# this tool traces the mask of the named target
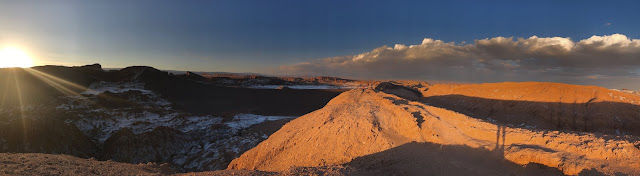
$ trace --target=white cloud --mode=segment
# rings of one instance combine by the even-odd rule
[[[527,38],[499,37],[476,40],[473,44],[459,44],[428,38],[423,39],[422,43],[418,45],[409,45],[397,44],[393,47],[382,46],[358,55],[327,58],[304,63],[282,66],[280,70],[293,74],[316,74],[362,78],[409,79],[443,79],[480,82],[487,81],[558,81],[587,78],[583,75],[596,75],[600,78],[613,78],[631,74],[630,70],[637,70],[640,66],[640,39],[630,39],[621,33],[612,35],[594,36],[577,42],[565,37],[542,37],[534,36]]]
[[[572,50],[574,46],[574,42],[569,38],[556,37],[544,38],[540,38],[536,36],[533,36],[527,39],[522,39],[518,40],[523,44],[523,46],[534,52],[537,51],[543,51],[547,49],[549,48],[547,47],[560,47],[565,50],[564,51],[568,52]]]
[[[597,36],[593,36],[587,39],[582,40],[577,44],[584,46],[589,46],[597,48],[615,48],[613,49],[621,48],[625,48],[630,47],[634,49],[638,49],[640,46],[640,40],[636,39],[631,40],[627,36],[620,34],[612,34],[614,35]]]

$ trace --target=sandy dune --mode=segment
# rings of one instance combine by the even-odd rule
[[[635,175],[640,174],[640,163],[636,158],[640,153],[638,139],[632,136],[609,136],[600,134],[520,128],[476,118],[442,108],[431,106],[419,101],[424,98],[418,91],[398,86],[385,84],[376,90],[367,90],[359,89],[346,92],[330,101],[325,107],[294,120],[287,124],[252,150],[248,151],[229,165],[229,169],[251,169],[269,171],[285,171],[292,167],[317,167],[343,164],[356,161],[356,158],[374,155],[382,155],[392,149],[415,153],[419,153],[423,150],[433,150],[432,145],[441,145],[445,148],[465,146],[472,150],[493,152],[496,157],[502,158],[511,163],[493,164],[479,168],[476,162],[461,162],[456,164],[463,168],[477,168],[476,173],[498,171],[504,173],[519,173],[520,169],[512,169],[509,164],[523,164],[535,163],[560,170],[564,174],[571,175],[596,172],[610,175],[620,173]],[[403,167],[389,169],[390,173],[405,171]],[[456,155],[439,155],[446,160]],[[615,92],[608,91],[601,94],[611,93],[617,96]],[[541,167],[538,171],[545,171],[549,169]],[[426,166],[424,172],[431,170]],[[371,162],[376,160],[364,160]]]

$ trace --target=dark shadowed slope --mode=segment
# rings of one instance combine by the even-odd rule
[[[640,136],[640,129],[636,128],[640,123],[640,96],[623,92],[592,86],[583,86],[553,83],[524,82],[526,83],[500,83],[456,85],[436,85],[423,92],[424,96],[420,101],[427,104],[455,111],[473,117],[489,120],[494,120],[500,123],[507,124],[518,127],[557,130],[567,130],[589,132],[599,132],[616,135],[632,134]]]
[[[94,157],[101,160],[110,160],[135,163],[158,162],[171,163],[173,168],[181,172],[188,171],[213,170],[225,168],[229,162],[264,139],[288,120],[322,107],[332,98],[344,90],[268,90],[228,87],[194,81],[149,67],[139,66],[129,67],[119,70],[105,71],[98,65],[80,67],[43,66],[25,69],[19,68],[0,68],[0,152],[29,152],[67,154],[85,158]],[[280,119],[280,121],[250,128],[252,125]],[[227,124],[228,122],[241,123],[241,126]],[[274,115],[269,117],[259,115]]]
[[[219,86],[214,84],[205,84],[178,76],[149,67],[140,66],[128,67],[120,70],[104,71],[98,64],[89,66],[77,67],[45,66],[25,69],[19,68],[0,68],[0,94],[3,106],[35,105],[47,103],[62,95],[77,94],[84,91],[93,83],[101,81],[116,82],[139,82],[144,83],[146,88],[157,93],[173,102],[175,107],[193,113],[219,114],[250,113],[269,115],[302,115],[320,108],[333,97],[347,90],[293,90],[289,89],[277,90],[269,90]]]
[[[522,166],[503,159],[501,156],[494,151],[474,148],[458,145],[445,145],[426,142],[422,143],[415,142],[411,142],[385,151],[356,158],[344,165],[354,168],[350,171],[346,171],[347,175],[392,175],[396,174],[403,175],[502,175],[528,175],[532,176],[543,175],[549,176],[554,175],[563,175],[563,173],[557,169],[534,163]]]

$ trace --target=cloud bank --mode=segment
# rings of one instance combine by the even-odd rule
[[[540,37],[534,36],[527,38],[499,37],[476,40],[473,44],[446,42],[429,38],[425,38],[420,45],[408,45],[397,44],[392,47],[384,46],[376,48],[369,52],[351,56],[332,57],[303,63],[281,66],[280,71],[289,74],[309,74],[376,79],[426,79],[480,82],[523,81],[541,81],[564,82],[578,84],[592,84],[611,87],[630,86],[639,86],[628,83],[624,80],[636,80],[640,74],[640,39],[630,39],[626,36],[621,34],[612,35],[594,36],[578,41],[563,37]]]

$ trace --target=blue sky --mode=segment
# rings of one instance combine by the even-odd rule
[[[474,40],[497,37],[567,37],[577,42],[595,35],[623,34],[632,39],[640,38],[639,3],[632,1],[455,1],[438,2],[406,1],[249,1],[238,0],[223,1],[115,1],[0,1],[0,46],[14,45],[22,47],[43,63],[52,64],[77,65],[100,63],[105,67],[122,67],[132,65],[148,65],[164,69],[205,71],[262,72],[281,66],[338,56],[356,55],[384,45],[404,44],[408,45],[419,44],[426,38],[458,43],[464,41],[472,44]]]
[[[107,66],[118,67],[136,64],[146,64],[168,69],[183,69],[209,71],[252,71],[278,65],[326,57],[356,54],[384,45],[420,43],[423,37],[457,42],[501,36],[529,37],[533,35],[542,36],[560,36],[581,39],[594,35],[621,33],[631,38],[640,38],[636,29],[640,29],[638,4],[622,2],[548,1],[515,2],[509,1],[495,2],[457,1],[440,2],[392,1],[233,1],[204,2],[152,1],[2,1],[0,8],[3,14],[0,21],[0,40],[7,45],[14,41],[25,44],[36,55],[40,55],[46,59],[73,64],[85,64],[100,62]]]

